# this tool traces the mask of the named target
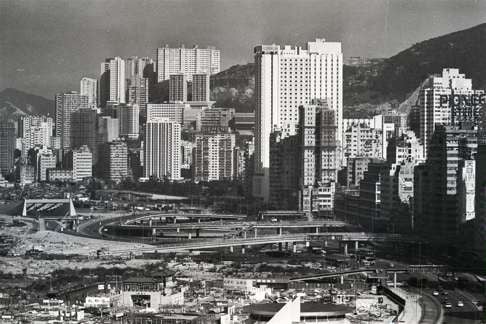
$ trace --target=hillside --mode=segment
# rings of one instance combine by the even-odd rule
[[[39,115],[54,115],[55,107],[54,101],[40,96],[34,95],[19,90],[8,88],[0,92],[0,119],[15,119],[19,116],[24,114]]]
[[[372,64],[357,66],[343,66],[343,86],[345,115],[365,115],[375,111],[399,107],[406,111],[401,103],[405,100],[432,74],[440,73],[443,68],[450,67],[456,67],[469,78],[473,78],[473,86],[477,88],[486,88],[486,60],[482,57],[486,50],[486,24],[482,24],[472,28],[445,35],[418,43],[407,49],[389,58],[381,60],[374,60]],[[236,65],[211,77],[213,87],[212,98],[221,106],[232,106],[240,110],[252,110],[254,106],[253,90],[254,84],[254,64]],[[404,106],[410,106],[409,102]]]

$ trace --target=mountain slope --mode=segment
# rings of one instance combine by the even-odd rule
[[[0,92],[0,117],[4,119],[15,119],[20,115],[26,114],[35,115],[47,115],[54,116],[55,106],[54,101],[40,96],[34,95],[16,89],[8,88]]]
[[[372,112],[390,108],[398,108],[402,102],[408,98],[430,75],[440,73],[443,68],[453,67],[457,68],[469,78],[473,78],[473,88],[486,88],[486,60],[483,56],[486,51],[486,24],[482,24],[475,27],[445,35],[418,43],[407,49],[387,59],[373,61],[373,63],[359,66],[343,66],[343,86],[345,115],[356,114],[363,116]],[[236,65],[211,77],[213,87],[212,96],[219,106],[234,107],[238,110],[254,110],[253,90],[254,84],[254,63],[243,65]],[[401,105],[401,109],[406,111],[405,107]],[[410,106],[409,101],[405,106]]]

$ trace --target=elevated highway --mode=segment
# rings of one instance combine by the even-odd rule
[[[223,239],[199,240],[189,240],[182,243],[165,244],[151,248],[139,248],[120,250],[111,250],[106,253],[110,255],[139,255],[145,253],[167,253],[187,251],[198,250],[211,249],[241,246],[243,249],[247,246],[286,243],[293,243],[294,245],[299,242],[321,241],[324,239],[341,240],[344,236],[346,240],[355,242],[368,241],[378,238],[385,241],[388,236],[393,240],[399,241],[399,236],[395,234],[351,233],[338,233],[326,233],[326,236],[322,235],[308,234],[297,234],[283,235],[265,236],[249,238]],[[406,241],[406,236],[401,238]]]

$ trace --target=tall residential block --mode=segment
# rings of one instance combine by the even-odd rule
[[[169,100],[170,102],[174,102],[178,101],[185,102],[187,101],[187,78],[185,74],[172,74],[174,75],[170,75],[169,82]]]
[[[38,152],[38,169],[37,167],[38,172],[37,177],[38,181],[47,181],[48,179],[47,174],[48,170],[56,168],[56,164],[57,160],[56,155],[49,149],[44,149]]]
[[[92,152],[96,149],[97,140],[96,136],[97,128],[97,113],[96,109],[89,108],[85,109],[80,109],[72,113],[71,118],[71,148],[75,149],[80,147],[86,144]]]
[[[74,181],[80,181],[86,178],[92,177],[93,160],[93,156],[92,152],[88,146],[84,145],[72,151],[72,160],[73,174],[72,176]]]
[[[184,121],[184,116],[185,104],[178,102],[174,103],[150,104],[147,105],[147,121],[152,119],[163,118],[167,118],[171,121],[177,122],[182,125]]]
[[[146,128],[145,145],[144,151],[145,155],[144,162],[144,174],[146,178],[154,177],[160,179],[179,180],[181,177],[181,126],[179,123],[172,121],[167,118],[156,118],[147,120]]]
[[[170,75],[182,73],[187,75],[188,81],[192,81],[192,75],[198,73],[204,73],[215,74],[220,72],[220,50],[211,47],[204,49],[195,46],[192,48],[187,48],[183,47],[179,48],[169,48],[167,45],[157,49],[157,83],[169,79]]]
[[[21,149],[22,157],[26,157],[28,150],[38,145],[40,146],[51,147],[51,139],[53,134],[54,126],[54,122],[51,117],[43,116],[39,116],[25,115],[19,117],[18,124],[18,136],[21,140],[22,147]]]
[[[97,80],[95,79],[90,78],[86,77],[83,77],[80,81],[80,94],[88,97],[88,103],[90,107],[97,107],[98,103],[97,99],[98,95]]]
[[[119,134],[121,137],[125,137],[129,139],[138,139],[139,135],[139,118],[140,110],[138,104],[122,104],[117,106],[118,117],[120,128]]]
[[[112,142],[100,144],[98,148],[99,150],[98,173],[99,176],[107,180],[115,182],[119,182],[125,179],[129,176],[128,167],[128,148],[126,143],[121,141],[114,141]]]
[[[5,121],[0,121],[0,174],[4,175],[10,172],[14,165],[14,153],[16,146],[16,133],[15,126],[13,123]]]
[[[100,86],[99,84],[100,92],[99,96],[100,98],[100,105],[105,108],[107,101],[118,103],[125,103],[126,96],[125,63],[123,59],[119,57],[115,57],[113,58],[108,58],[103,62],[101,63],[100,74]]]
[[[193,75],[192,80],[192,97],[191,101],[195,101],[206,102],[210,101],[210,77],[209,73],[198,73]]]
[[[270,134],[278,129],[283,137],[295,135],[297,131],[298,117],[298,107],[307,104],[316,99],[326,100],[330,109],[335,111],[335,120],[337,128],[336,139],[340,149],[342,145],[342,68],[343,60],[340,42],[327,42],[323,39],[316,39],[316,41],[308,43],[307,49],[298,47],[271,45],[262,45],[255,47],[255,88],[256,110],[255,141],[255,176],[253,182],[253,195],[268,200],[269,196],[270,140]]]
[[[67,150],[71,148],[71,121],[72,113],[80,109],[88,109],[89,106],[88,101],[88,97],[73,91],[74,92],[63,93],[57,94],[55,97],[56,110],[55,131],[55,136],[60,137],[61,145],[61,149]]]
[[[141,115],[146,116],[146,107],[149,100],[149,80],[146,78],[137,78],[132,81],[128,87],[128,95],[127,102],[130,104],[136,104],[140,107],[140,111]]]
[[[101,143],[105,143],[113,141],[119,138],[119,120],[110,116],[98,116],[98,120],[97,125],[98,125],[97,134],[97,140],[98,144]]]
[[[457,103],[462,106],[459,101],[462,100],[460,96],[468,100],[473,96],[479,96],[485,92],[482,90],[476,90],[472,89],[472,80],[465,77],[465,74],[459,73],[459,70],[454,68],[447,68],[442,70],[442,75],[429,78],[426,83],[420,91],[418,101],[418,112],[420,123],[418,136],[421,140],[424,147],[424,151],[425,157],[428,157],[430,144],[434,131],[438,125],[447,125],[455,122],[452,112],[456,109],[454,101],[457,97]]]
[[[211,181],[230,180],[234,179],[234,163],[235,141],[235,134],[229,133],[220,133],[218,134],[199,134],[195,136],[195,143],[192,158],[194,174],[194,179],[197,181]]]

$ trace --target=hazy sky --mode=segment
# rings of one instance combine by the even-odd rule
[[[199,44],[202,48],[210,44],[222,50],[222,68],[253,61],[252,48],[259,43],[295,44],[304,45],[306,41],[317,37],[342,42],[344,56],[388,57],[419,41],[486,22],[486,1],[459,0],[455,1],[444,0],[265,0],[97,0],[0,0],[0,90],[11,87],[52,98],[57,91],[78,90],[80,77],[85,76],[98,77],[99,65],[107,56],[150,56],[155,58],[155,49],[165,43],[174,46]]]

